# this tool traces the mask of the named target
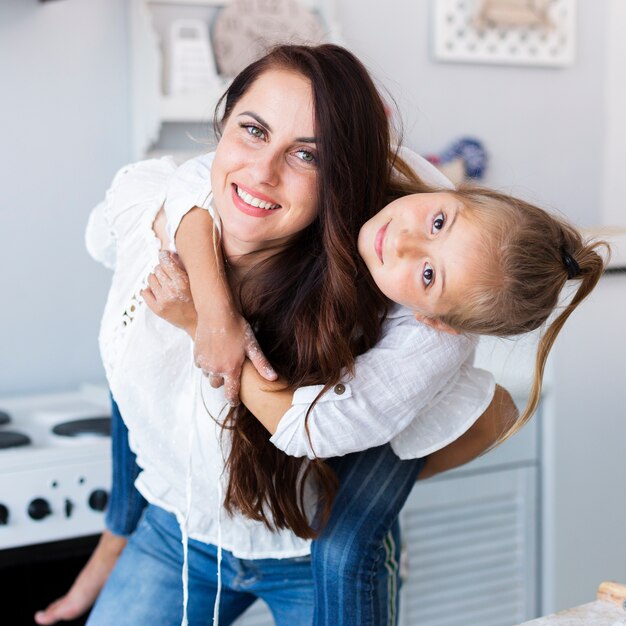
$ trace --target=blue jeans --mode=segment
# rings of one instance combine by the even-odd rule
[[[181,578],[183,551],[180,528],[174,515],[154,505],[148,505],[138,527],[131,537],[89,616],[86,626],[179,626],[183,615],[183,590]],[[222,584],[219,608],[219,625],[229,625],[258,598],[262,598],[270,608],[277,626],[303,626],[311,623],[313,610],[313,583],[311,573],[310,558],[242,560],[223,550],[221,566]],[[217,591],[217,550],[215,546],[190,539],[188,556],[189,579],[188,626],[208,626],[213,623],[213,614]]]
[[[400,537],[398,517],[424,463],[424,459],[400,461],[389,444],[328,460],[340,481],[340,488],[334,502],[329,521],[312,545],[312,560],[316,594],[315,601],[314,626],[393,626],[398,623]]]
[[[388,444],[328,461],[339,479],[340,487],[328,522],[312,545],[312,573],[314,584],[314,626],[394,626],[398,619],[398,596],[400,584],[398,565],[400,546],[398,516],[416,480],[424,459],[401,461]],[[128,446],[127,430],[113,401],[112,420],[113,460],[113,486],[107,514],[107,527],[115,534],[128,535],[136,525],[146,503],[132,485],[138,472],[134,456]],[[293,626],[307,623],[296,620]]]
[[[106,528],[114,534],[122,536],[129,536],[137,526],[147,502],[134,486],[134,482],[140,471],[136,461],[136,456],[130,449],[128,443],[128,430],[121,416],[118,405],[111,395],[111,424],[112,446],[112,486],[105,520]]]

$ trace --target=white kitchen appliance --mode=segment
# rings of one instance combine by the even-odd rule
[[[104,529],[104,513],[108,500],[111,479],[110,406],[106,390],[86,388],[75,392],[30,396],[0,397],[0,558],[9,549],[99,534]]]

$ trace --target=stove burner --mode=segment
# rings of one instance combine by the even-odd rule
[[[4,425],[10,422],[11,421],[11,417],[10,416],[7,412],[0,410],[0,425]]]
[[[4,449],[23,446],[29,445],[31,441],[30,437],[22,433],[11,431],[0,431],[0,449]]]
[[[95,435],[101,437],[110,437],[111,433],[111,420],[109,416],[100,416],[102,417],[88,418],[68,421],[55,425],[52,429],[53,433],[60,436],[71,437],[79,437],[85,435]]]

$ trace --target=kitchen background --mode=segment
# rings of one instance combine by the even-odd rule
[[[101,198],[117,168],[140,156],[136,104],[143,95],[136,90],[137,44],[136,0],[0,0],[0,120],[2,191],[0,198],[0,288],[2,311],[0,330],[0,397],[74,390],[85,383],[104,383],[97,345],[98,324],[111,275],[87,256],[83,238],[88,212]],[[438,154],[460,137],[479,137],[490,157],[485,182],[561,212],[583,228],[626,228],[622,183],[626,163],[626,62],[626,6],[622,0],[576,1],[573,61],[558,67],[442,61],[433,56],[436,0],[334,0],[332,13],[343,43],[356,53],[398,104],[404,127],[404,143],[421,154]],[[476,466],[473,474],[487,477],[489,468],[516,472],[514,482],[531,485],[515,492],[516,512],[527,520],[520,527],[525,593],[520,614],[526,618],[592,600],[599,578],[626,578],[626,562],[623,441],[626,434],[626,325],[624,321],[626,282],[620,273],[605,277],[606,288],[584,306],[563,337],[553,359],[543,410],[532,427],[506,455]],[[524,362],[500,355],[509,347],[487,345],[480,357],[502,376],[523,399]],[[165,125],[156,149],[202,149],[186,137],[187,130],[202,140],[209,136],[206,124],[177,121]],[[442,481],[430,484],[421,502],[440,499]]]

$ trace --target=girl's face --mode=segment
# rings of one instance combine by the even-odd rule
[[[417,319],[443,329],[437,318],[463,302],[463,292],[474,276],[474,268],[479,268],[480,232],[478,225],[467,217],[467,208],[450,193],[427,193],[406,196],[387,205],[361,228],[358,241],[358,249],[378,287],[388,298],[413,310]]]
[[[217,148],[211,171],[211,178],[215,207],[221,219],[225,255],[229,258],[281,244],[313,222],[317,214],[317,163],[313,97],[310,81],[298,73],[281,69],[271,69],[260,75],[235,105],[226,123]]]

